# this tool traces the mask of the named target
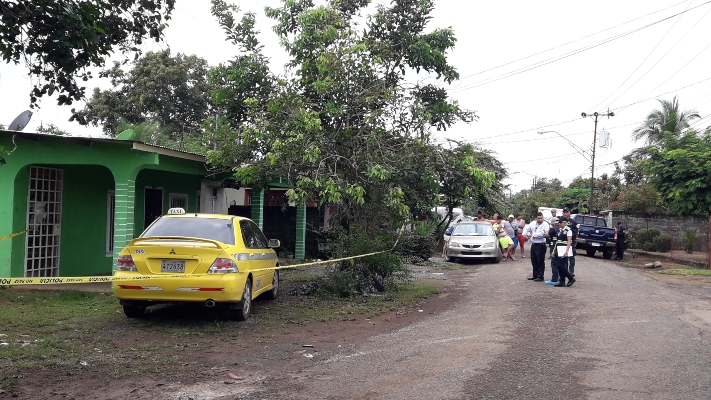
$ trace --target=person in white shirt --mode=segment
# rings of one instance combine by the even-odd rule
[[[546,241],[546,234],[548,233],[550,225],[545,221],[542,213],[538,212],[535,221],[530,224],[525,228],[524,233],[527,239],[531,241],[531,261],[533,273],[528,279],[529,280],[540,282],[544,281],[545,261],[547,252]]]

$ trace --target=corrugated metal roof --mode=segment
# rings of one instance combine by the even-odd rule
[[[180,154],[190,155],[189,159],[205,162],[206,160],[205,155],[198,153],[182,150],[172,148],[153,144],[149,144],[134,140],[118,140],[113,138],[103,137],[64,136],[44,134],[32,132],[0,130],[0,133],[15,135],[19,137],[32,138],[29,140],[36,140],[42,137],[51,137],[71,141],[84,140],[92,142],[125,143],[130,144],[133,148],[137,149],[135,144],[140,144],[140,149],[139,150],[151,152],[151,148],[155,149],[154,153],[182,158],[186,157],[180,157]],[[178,153],[176,154],[166,154],[166,151]],[[195,157],[200,157],[202,160],[196,160]]]

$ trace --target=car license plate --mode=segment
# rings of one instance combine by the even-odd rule
[[[181,260],[162,260],[161,272],[174,273],[181,273],[185,272],[185,261]]]
[[[592,242],[591,245],[596,247],[600,247],[601,245],[601,243],[597,242]]]

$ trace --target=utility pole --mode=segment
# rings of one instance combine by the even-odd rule
[[[615,116],[614,112],[610,112],[608,109],[608,112],[604,114],[599,114],[598,112],[594,112],[590,117],[594,117],[594,135],[592,147],[591,172],[591,185],[589,203],[589,213],[593,215],[593,205],[594,183],[595,185],[594,176],[595,159],[596,145],[596,138],[598,121],[599,117],[607,116],[608,118]],[[588,117],[587,113],[584,112],[580,115],[584,118]]]

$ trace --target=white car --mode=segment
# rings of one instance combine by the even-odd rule
[[[458,259],[485,259],[492,263],[499,263],[502,259],[502,253],[499,246],[498,239],[493,230],[491,223],[487,222],[472,221],[468,222],[460,222],[451,234],[445,249],[445,261],[454,261]]]

